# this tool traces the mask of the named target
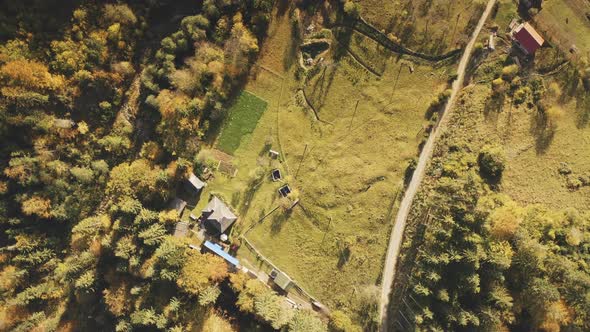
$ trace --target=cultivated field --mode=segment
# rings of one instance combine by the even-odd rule
[[[268,106],[265,101],[246,91],[243,91],[228,112],[228,118],[217,143],[219,149],[227,153],[232,154],[239,147],[241,142],[248,139],[248,135],[252,133],[256,127],[258,121]]]

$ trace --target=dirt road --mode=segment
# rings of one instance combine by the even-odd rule
[[[451,95],[445,108],[439,124],[429,137],[420,155],[418,163],[411,180],[406,190],[397,214],[390,239],[383,272],[381,297],[380,301],[381,331],[384,332],[388,331],[388,314],[387,309],[389,302],[389,298],[395,275],[395,268],[400,250],[407,218],[415,195],[422,180],[428,163],[431,158],[435,142],[439,133],[443,129],[458,93],[462,88],[464,80],[466,68],[471,56],[472,50],[479,34],[496,1],[497,0],[489,0],[487,5],[471,38],[465,49],[458,66],[457,73],[457,79],[453,82]]]

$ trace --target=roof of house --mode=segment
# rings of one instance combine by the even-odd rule
[[[224,259],[229,263],[235,266],[239,266],[239,260],[225,252],[222,247],[216,244],[209,241],[204,241],[206,242],[202,245],[206,248],[210,250]]]
[[[187,202],[177,197],[176,197],[171,201],[170,206],[171,209],[175,209],[178,213],[179,215],[182,214],[183,211],[187,204]]]
[[[532,54],[540,47],[544,44],[544,40],[536,30],[528,23],[523,23],[516,28],[513,35],[514,37],[528,53]]]
[[[206,183],[201,180],[193,173],[192,172],[187,180],[195,189],[200,190],[206,186]]]
[[[288,290],[287,289],[290,285],[292,281],[285,273],[279,271],[279,272],[275,278],[274,279],[274,283],[279,287],[284,290]]]
[[[237,218],[232,212],[226,204],[221,201],[217,196],[213,196],[206,207],[202,212],[209,215],[206,216],[207,220],[211,220],[215,221],[219,224],[219,228],[220,232],[224,232]]]
[[[181,221],[176,224],[174,234],[172,234],[176,237],[183,237],[187,235],[189,228],[189,224],[190,223]]]

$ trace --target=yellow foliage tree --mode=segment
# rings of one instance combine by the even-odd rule
[[[32,197],[22,202],[22,206],[21,207],[24,214],[29,215],[35,215],[42,218],[49,218],[51,215],[50,211],[51,205],[51,200],[43,198],[39,196],[32,196]]]
[[[201,254],[196,251],[190,251],[187,260],[183,267],[180,276],[177,280],[177,285],[190,294],[197,295],[212,284],[216,284],[228,276],[228,271],[227,266],[223,259],[217,256],[210,254]]]
[[[496,239],[506,240],[510,239],[515,233],[523,218],[523,211],[516,203],[509,201],[503,206],[498,208],[491,214],[489,218],[491,226],[490,232]]]

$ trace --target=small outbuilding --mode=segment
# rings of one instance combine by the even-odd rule
[[[269,156],[273,159],[278,159],[279,155],[279,152],[274,150],[269,150]]]
[[[279,193],[281,197],[287,197],[291,192],[291,188],[287,185],[285,185],[278,189],[278,193]]]
[[[176,227],[175,225],[174,237],[185,237],[188,233],[189,229],[189,225],[188,222],[180,221],[181,222],[177,222]]]
[[[533,55],[536,51],[539,48],[544,45],[544,40],[538,32],[527,22],[518,25],[514,24],[512,29],[511,34],[514,44],[526,54],[529,55]]]
[[[169,209],[173,209],[176,210],[179,216],[181,215],[185,208],[187,204],[187,202],[177,197],[176,197],[171,201]]]
[[[292,282],[291,278],[284,273],[280,271],[272,269],[274,270],[272,271],[271,271],[270,275],[273,280],[274,284],[282,290],[286,292],[291,288]]]
[[[216,196],[212,196],[212,197],[205,209],[202,212],[202,219],[206,225],[210,226],[220,233],[224,232],[237,220],[237,216],[231,211],[229,207]]]
[[[193,173],[191,173],[188,178],[185,182],[186,187],[190,190],[194,191],[198,193],[199,192],[205,187],[206,187],[206,183],[200,179]]]
[[[279,169],[274,169],[271,173],[271,177],[273,181],[278,181],[282,179],[281,173]]]

